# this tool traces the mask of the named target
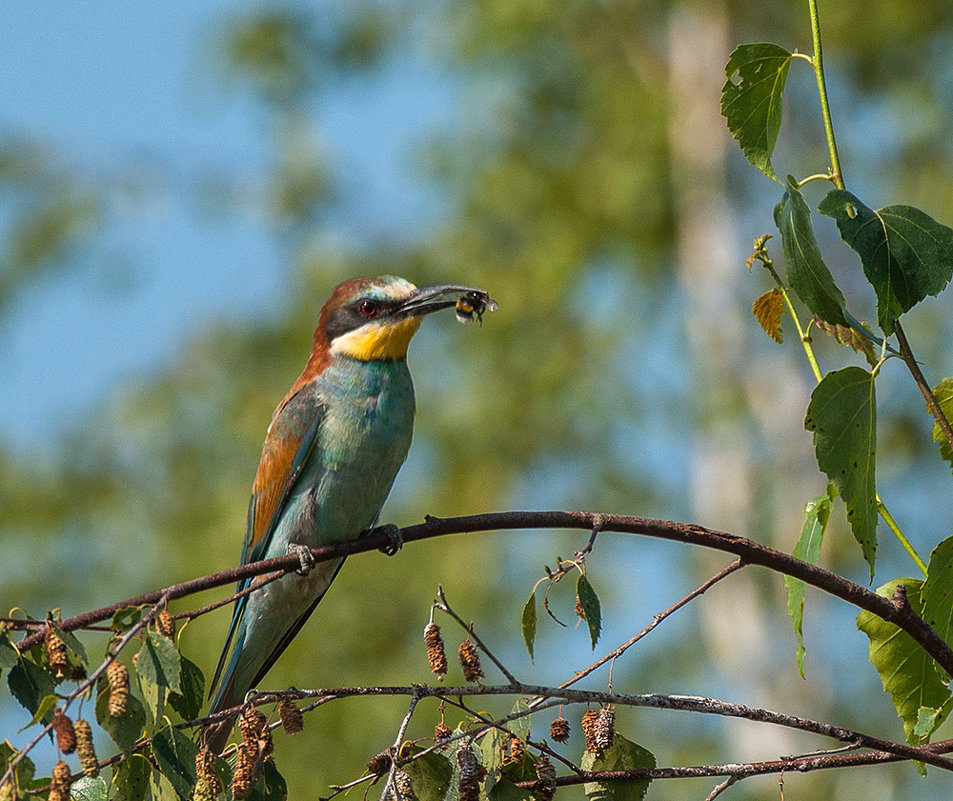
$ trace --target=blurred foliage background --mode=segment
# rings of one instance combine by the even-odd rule
[[[249,2],[175,14],[186,71],[157,81],[221,122],[221,139],[189,147],[188,120],[155,119],[165,146],[157,157],[146,142],[51,132],[44,113],[0,105],[0,342],[5,404],[0,435],[0,607],[72,613],[237,563],[250,485],[271,411],[304,364],[320,305],[333,286],[348,276],[391,272],[419,283],[459,282],[487,288],[501,305],[478,329],[431,317],[410,351],[419,402],[415,443],[382,517],[394,522],[512,508],[583,508],[696,521],[790,550],[800,531],[802,504],[824,490],[802,422],[813,380],[795,340],[775,346],[750,318],[750,304],[770,280],[743,267],[752,236],[769,231],[780,190],[742,160],[717,110],[724,63],[736,43],[764,40],[811,52],[807,3],[677,0],[353,2]],[[356,556],[268,680],[269,687],[428,682],[421,635],[437,585],[522,678],[557,683],[592,661],[586,632],[543,621],[534,665],[522,651],[518,611],[544,566],[582,546],[579,536],[529,531],[453,538],[406,547],[397,557]],[[848,609],[807,593],[807,681],[798,677],[780,577],[748,572],[716,587],[614,666],[615,691],[690,692],[812,717],[892,738],[903,736]],[[909,202],[949,225],[953,218],[953,6],[942,0],[843,1],[820,4],[833,109],[848,188],[872,206]],[[890,363],[880,382],[880,493],[922,555],[951,531],[950,473],[936,457],[922,401],[902,367]],[[602,596],[605,627],[596,655],[626,639],[727,560],[668,544],[603,535],[589,561],[590,579]],[[329,705],[308,717],[305,734],[278,742],[277,759],[295,798],[314,797],[360,774],[366,761],[393,740],[404,702],[357,700]],[[620,731],[655,752],[660,765],[769,759],[830,744],[750,724],[645,710],[620,712]],[[785,778],[798,797],[947,798],[945,777],[903,765]],[[69,40],[77,104],[129,79],[122,59],[161,45],[150,25],[114,8],[121,51],[91,54],[65,24],[43,42],[53,50]],[[801,176],[828,168],[813,74],[795,61],[775,166]],[[943,296],[914,310],[905,328],[931,382],[951,373],[950,299]],[[823,219],[824,249],[855,314],[875,317],[855,260]],[[207,671],[213,667],[228,620],[226,611],[197,620],[184,634],[184,651]],[[146,318],[124,317],[110,349],[97,331],[117,325],[113,311],[135,297],[184,322],[157,347]],[[866,570],[837,507],[822,562],[863,583]],[[155,90],[148,82],[104,99],[110,118],[139,115]],[[915,569],[883,530],[877,584]],[[9,45],[50,11],[41,4],[31,11],[0,11]],[[76,401],[84,367],[112,360],[126,367]],[[651,799],[702,797],[712,781],[656,783]],[[254,135],[253,158],[222,161],[231,124]],[[748,780],[732,791],[735,798],[776,797],[776,777]],[[4,687],[0,711],[8,737],[26,720]],[[818,349],[827,368],[860,360],[821,341]],[[421,707],[411,733],[426,737],[439,715]],[[34,49],[23,72],[45,75],[45,53]],[[574,619],[569,589],[553,599],[564,620]],[[231,294],[245,287],[241,304],[208,300]],[[211,262],[235,265],[210,277]],[[37,423],[36,408],[57,418]]]

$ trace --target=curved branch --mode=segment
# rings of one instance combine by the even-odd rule
[[[897,604],[841,576],[749,539],[697,525],[633,516],[573,511],[513,511],[448,518],[427,517],[424,523],[400,529],[402,541],[410,542],[458,533],[543,528],[580,529],[589,534],[598,523],[604,532],[611,531],[658,538],[720,550],[737,556],[745,563],[757,565],[794,577],[894,624],[907,633],[948,673],[953,674],[953,649],[906,604]],[[126,606],[153,604],[165,595],[171,600],[253,576],[274,572],[291,572],[300,565],[298,557],[292,554],[252,563],[174,585],[62,621],[59,627],[70,630],[107,619],[116,611]],[[375,529],[354,540],[311,550],[317,562],[328,561],[339,557],[388,547],[391,543],[390,531]],[[40,643],[43,634],[32,634],[19,643],[20,648],[28,648]]]

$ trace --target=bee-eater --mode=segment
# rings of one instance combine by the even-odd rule
[[[428,313],[455,306],[462,321],[495,306],[483,290],[444,284],[420,288],[396,276],[356,278],[339,285],[322,307],[310,357],[303,371],[272,415],[252,491],[241,558],[243,564],[297,551],[303,557],[302,574],[288,574],[237,600],[226,642],[210,689],[215,691],[210,713],[236,706],[261,680],[315,609],[342,565],[343,559],[322,563],[307,571],[305,549],[353,539],[373,527],[411,443],[415,404],[413,386],[405,359],[410,340]],[[218,753],[224,748],[233,720],[228,720],[206,732],[206,743]],[[239,591],[254,582],[250,579],[238,583]]]

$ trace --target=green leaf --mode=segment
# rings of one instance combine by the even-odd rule
[[[508,727],[510,732],[519,739],[525,740],[529,737],[531,725],[531,716],[528,714],[523,714],[522,716],[510,722]],[[529,709],[529,704],[525,698],[518,698],[511,711],[511,714],[518,713],[526,713]]]
[[[770,43],[754,43],[739,45],[731,54],[725,68],[727,79],[721,93],[721,111],[733,136],[750,162],[772,179],[779,180],[770,162],[780,127],[783,92],[792,54],[780,46]]]
[[[441,801],[446,795],[449,788],[453,771],[453,767],[446,757],[436,752],[431,752],[406,764],[402,768],[411,779],[411,783],[418,801]]]
[[[181,659],[180,682],[181,693],[174,692],[170,693],[168,700],[173,709],[185,720],[190,720],[195,718],[199,715],[204,701],[205,683],[205,676],[199,667],[182,655]]]
[[[152,767],[146,758],[141,754],[131,754],[112,767],[112,785],[115,789],[118,801],[141,801],[146,795],[152,771]]]
[[[285,801],[287,797],[287,784],[276,767],[273,761],[269,760],[263,763],[261,776],[256,781],[248,801]]]
[[[844,298],[822,257],[814,234],[810,208],[804,200],[792,177],[788,175],[788,185],[781,201],[774,210],[774,218],[781,235],[789,284],[800,299],[814,315],[833,325],[848,326],[844,313]]]
[[[584,574],[580,574],[576,586],[577,597],[589,629],[592,650],[594,649],[601,631],[601,609],[599,599],[587,578]]]
[[[857,618],[857,625],[869,638],[869,659],[878,671],[885,691],[889,692],[898,714],[902,719],[907,742],[914,744],[928,741],[931,733],[948,714],[950,702],[950,692],[939,677],[933,660],[911,637],[896,626],[867,611],[861,611]],[[905,586],[907,599],[913,611],[919,615],[923,614],[922,592],[923,582],[910,578],[900,578],[889,582],[878,589],[877,593],[891,599],[900,583]],[[921,712],[922,707],[936,711],[929,726],[924,726],[925,717]]]
[[[37,712],[42,701],[48,696],[54,693],[55,685],[53,677],[47,670],[26,658],[21,658],[10,671],[7,678],[9,689],[18,702],[33,715]],[[44,718],[44,722],[48,722],[52,714],[48,710]]]
[[[70,794],[72,801],[107,801],[108,797],[108,787],[105,781],[102,777],[95,777],[83,776],[70,786]]]
[[[948,420],[953,420],[953,378],[944,378],[933,390],[941,409]],[[953,450],[942,432],[938,423],[934,422],[932,435],[934,441],[938,443],[939,450],[941,457],[953,467]]]
[[[875,479],[876,403],[873,376],[858,366],[828,373],[813,391],[805,419],[805,429],[812,431],[818,465],[827,475],[845,501],[849,523],[873,575],[877,544],[877,512]]]
[[[947,537],[933,551],[930,558],[927,577],[922,587],[923,609],[923,618],[947,644],[953,641],[953,537]]]
[[[8,632],[2,631],[0,634],[0,669],[11,668],[16,665],[20,655],[18,650],[10,638]]]
[[[654,754],[616,733],[613,744],[598,756],[586,751],[581,760],[581,770],[590,771],[625,770],[656,767]],[[642,801],[650,782],[649,778],[628,780],[599,782],[589,782],[584,785],[585,794],[590,801]]]
[[[72,632],[66,631],[59,626],[56,621],[48,620],[48,622],[63,641],[67,647],[78,660],[84,664],[88,662],[85,648]]]
[[[518,787],[511,780],[504,778],[500,778],[487,793],[488,801],[528,801],[533,797],[528,790]]]
[[[170,782],[178,796],[184,801],[190,799],[197,779],[195,764],[198,747],[184,732],[171,726],[163,728],[153,736],[152,749],[158,769]]]
[[[48,715],[57,703],[58,698],[55,694],[51,694],[44,697],[40,703],[30,722],[24,726],[19,731],[21,732],[30,726],[35,724],[41,720],[48,717]]]
[[[177,649],[170,639],[155,632],[148,632],[140,649],[136,663],[136,668],[139,676],[145,680],[159,686],[168,688],[175,692],[181,692],[180,681],[180,659]]]
[[[95,711],[97,721],[124,753],[129,754],[135,745],[137,740],[144,735],[147,717],[146,712],[141,702],[131,693],[128,698],[126,714],[120,718],[111,716],[108,709],[110,690],[104,682],[100,687],[96,702]]]
[[[14,787],[25,788],[29,786],[35,772],[35,765],[29,757],[25,756],[18,762],[14,772]],[[17,755],[18,751],[7,739],[0,743],[0,776],[4,775],[10,763]],[[4,798],[3,791],[7,789],[4,787],[0,792],[0,798]]]
[[[928,295],[937,295],[953,276],[953,230],[916,208],[902,205],[889,206],[875,211],[866,206],[848,191],[834,189],[824,198],[818,208],[820,213],[834,218],[843,240],[860,255],[865,274],[875,290],[878,298],[878,322],[886,334],[894,332],[894,320]]]
[[[535,590],[527,600],[522,609],[521,616],[521,625],[524,642],[532,661],[534,657],[534,645],[537,628],[537,615],[535,597]]]
[[[139,622],[142,616],[142,609],[137,606],[122,607],[114,613],[111,620],[111,627],[118,632],[124,632]]]
[[[811,564],[816,564],[819,557],[823,537],[830,514],[832,498],[828,493],[813,499],[804,507],[805,523],[792,555]],[[786,575],[784,579],[788,595],[787,610],[791,617],[797,641],[796,656],[800,674],[804,678],[803,660],[805,653],[802,631],[805,581]]]

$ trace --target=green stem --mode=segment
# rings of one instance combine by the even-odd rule
[[[925,576],[929,574],[926,564],[906,537],[885,506],[878,493],[876,499],[878,511],[883,519],[894,534],[902,546],[907,552]]]
[[[839,189],[845,189],[834,134],[823,67],[822,49],[820,34],[820,25],[817,4],[817,0],[808,0],[814,49],[814,53],[812,61],[818,86],[821,108],[832,168],[830,178]]]
[[[823,375],[815,356],[809,334],[801,325],[796,310],[782,281],[771,263],[765,262],[765,266],[771,274],[775,281],[778,288],[781,293],[798,333],[801,342],[817,382],[821,381]]]

